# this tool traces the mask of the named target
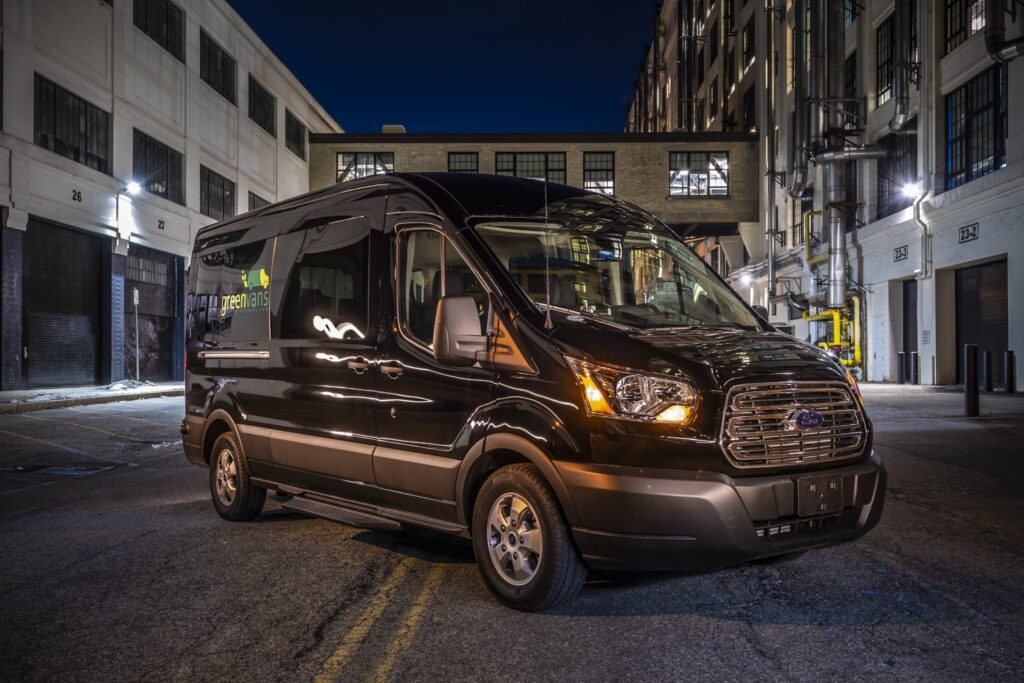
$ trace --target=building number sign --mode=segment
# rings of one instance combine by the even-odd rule
[[[898,247],[894,248],[893,253],[893,262],[899,262],[908,259],[908,245],[903,245]]]
[[[958,230],[958,242],[962,244],[963,243],[975,240],[978,238],[978,224],[976,223],[961,227]]]
[[[80,190],[72,190],[72,200],[79,203],[83,201],[82,194]]]

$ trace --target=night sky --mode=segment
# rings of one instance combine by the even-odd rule
[[[654,3],[643,0],[513,0],[505,2],[475,0],[227,0],[347,132],[378,132],[382,124],[404,123],[410,132],[565,131],[621,131],[645,44],[652,34]]]

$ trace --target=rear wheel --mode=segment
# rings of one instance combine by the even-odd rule
[[[587,571],[571,538],[570,532],[554,494],[535,466],[527,464],[516,464],[499,469],[485,481],[477,497],[473,514],[473,544],[478,566],[486,585],[497,598],[508,606],[525,611],[548,609],[573,597],[585,582]]]
[[[266,489],[254,486],[251,482],[248,465],[236,436],[231,432],[226,432],[218,437],[213,446],[209,468],[211,492],[214,506],[220,516],[228,521],[250,521],[259,515],[265,502]]]

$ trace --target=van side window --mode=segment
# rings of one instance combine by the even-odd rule
[[[195,296],[192,311],[193,334],[196,338],[209,342],[223,342],[266,339],[268,331],[270,273],[274,240],[256,242],[203,254],[199,257]]]
[[[278,250],[278,259],[286,259],[297,249],[285,288],[276,337],[284,339],[324,339],[357,341],[365,338],[368,324],[368,308],[367,299],[369,231],[367,222],[360,220],[358,222],[346,221],[318,226],[280,238],[290,242],[289,246]]]
[[[448,296],[471,295],[477,300],[481,316],[481,333],[483,332],[487,311],[487,297],[484,288],[465,262],[448,240],[433,230],[415,230],[403,233],[401,237],[400,264],[401,282],[399,299],[400,321],[406,332],[428,347],[432,346],[434,325],[438,302],[442,295],[442,277],[444,277],[444,294]]]

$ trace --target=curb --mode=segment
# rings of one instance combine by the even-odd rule
[[[138,400],[151,398],[184,396],[184,388],[170,389],[153,392],[104,396],[87,396],[79,398],[67,398],[48,401],[42,401],[36,402],[26,401],[15,403],[0,404],[0,415],[7,414],[15,414],[50,409]]]

